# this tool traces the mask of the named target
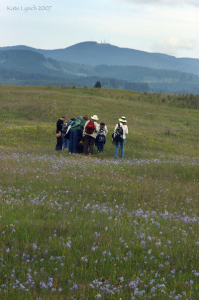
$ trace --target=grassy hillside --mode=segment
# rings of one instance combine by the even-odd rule
[[[199,165],[199,135],[198,98],[192,95],[186,96],[141,93],[121,90],[55,87],[36,87],[4,86],[0,85],[0,223],[1,227],[0,252],[0,299],[131,299],[198,299],[199,279],[198,249],[199,245],[198,229],[199,215],[198,209]],[[90,116],[96,113],[106,124],[109,131],[103,155],[99,155],[94,149],[93,157],[55,152],[55,123],[62,114],[66,114],[68,118],[86,114]],[[125,146],[125,159],[113,159],[114,147],[111,142],[111,134],[116,123],[123,114],[127,118],[129,130]]]

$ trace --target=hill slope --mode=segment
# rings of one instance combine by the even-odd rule
[[[25,49],[34,51],[42,54],[46,57],[52,58],[56,60],[82,64],[87,64],[93,66],[103,64],[107,65],[128,66],[139,66],[152,68],[157,69],[176,70],[195,74],[199,75],[199,59],[185,58],[177,58],[173,56],[157,53],[150,53],[142,51],[126,48],[122,48],[108,44],[99,44],[96,42],[82,42],[66,48],[64,49],[47,50],[37,49],[29,47],[23,46],[5,47],[1,47],[0,50],[17,49],[25,50]]]

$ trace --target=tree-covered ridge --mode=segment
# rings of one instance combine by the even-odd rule
[[[194,81],[198,82],[199,77],[196,75],[188,73],[176,71],[163,70],[153,69],[145,67],[131,66],[115,66],[99,65],[94,67],[96,72],[99,74],[102,74],[107,77],[113,77],[113,76],[118,79],[123,79],[131,81],[135,81],[135,80],[143,82],[152,82],[150,83],[165,82],[172,83],[181,81]]]
[[[43,54],[47,58],[52,58],[56,60],[93,66],[101,65],[118,66],[138,66],[151,68],[155,69],[159,69],[176,70],[182,72],[186,72],[195,74],[199,76],[199,59],[187,58],[177,58],[174,56],[158,53],[151,53],[144,51],[126,48],[121,48],[110,44],[98,43],[93,41],[91,42],[84,42],[73,45],[64,49],[47,50],[37,49],[25,46],[19,46],[0,48],[0,51],[11,49],[23,49],[34,51]]]
[[[37,73],[44,74],[52,76],[64,76],[64,74],[61,69],[58,62],[52,59],[46,59],[43,55],[33,51],[27,50],[8,50],[6,51],[0,51],[0,68],[2,69],[13,70],[19,72],[33,73]]]
[[[138,91],[165,92],[166,93],[188,93],[199,94],[199,76],[190,73],[167,70],[154,69],[146,67],[132,66],[112,66],[104,65],[92,66],[80,64],[76,64],[69,62],[58,61],[51,58],[46,58],[40,53],[28,50],[9,50],[5,51],[0,51],[0,81],[11,80],[10,83],[14,83],[12,79],[20,80],[20,84],[41,85],[40,79],[44,85],[67,85],[86,86],[92,87],[98,79],[102,83],[102,87],[125,89],[130,89]]]

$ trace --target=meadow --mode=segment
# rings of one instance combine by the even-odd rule
[[[118,300],[135,299],[199,299],[199,238],[198,234],[199,214],[198,210],[199,192],[199,129],[198,98],[192,95],[174,95],[142,93],[122,90],[56,87],[37,87],[0,85],[0,255],[0,299],[114,299]],[[95,148],[92,158],[81,155],[70,155],[66,152],[55,151],[55,122],[64,114],[69,118],[76,116],[97,114],[100,121],[104,121],[109,129],[104,154],[98,154]],[[129,134],[125,144],[125,159],[114,159],[114,146],[110,137],[118,119],[124,115],[128,121]]]

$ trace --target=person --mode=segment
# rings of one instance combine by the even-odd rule
[[[98,150],[98,152],[103,152],[104,150],[104,145],[106,142],[105,131],[102,129],[101,128],[96,138],[96,143]]]
[[[77,147],[77,153],[83,153],[84,146],[83,141],[83,139],[81,139],[78,144]]]
[[[87,154],[88,151],[90,156],[93,152],[93,149],[96,137],[98,130],[98,123],[96,121],[100,120],[99,119],[97,115],[93,115],[92,117],[91,115],[91,120],[88,120],[85,124],[83,133],[84,141],[84,155],[88,155]],[[89,131],[89,129],[90,130],[90,134]],[[90,126],[90,129],[89,128]]]
[[[101,122],[98,126],[98,134],[100,131],[100,129],[103,129],[105,137],[107,135],[108,131],[106,124],[103,122]]]
[[[56,123],[56,131],[57,143],[55,149],[56,150],[62,150],[62,126],[63,124],[66,120],[66,116],[64,114]]]
[[[68,130],[68,126],[69,126],[71,122],[75,120],[75,118],[71,118],[70,121],[66,122],[62,125],[62,142],[63,140],[62,148],[62,152],[63,152],[65,148],[69,151],[69,146],[70,140],[66,135],[66,131]]]
[[[69,154],[73,153],[76,154],[77,154],[77,146],[82,137],[83,127],[84,129],[85,121],[89,120],[87,115],[77,117],[73,123],[70,130],[70,137],[69,150]]]
[[[118,158],[118,154],[119,146],[120,144],[121,154],[121,158],[124,158],[124,146],[126,138],[127,133],[128,135],[128,130],[127,121],[125,117],[123,116],[119,119],[119,123],[117,124],[116,125],[114,131],[114,136],[116,132],[119,127],[123,128],[122,129],[122,133],[120,138],[116,140],[115,141],[115,153],[114,158]]]

